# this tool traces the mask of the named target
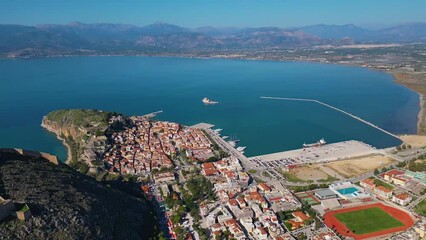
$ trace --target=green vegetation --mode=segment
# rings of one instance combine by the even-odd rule
[[[295,192],[299,192],[311,190],[322,188],[326,188],[329,186],[326,184],[310,184],[306,186],[288,186],[289,189],[294,191]]]
[[[371,178],[373,179],[375,184],[377,185],[375,186],[382,186],[390,190],[393,190],[394,188],[393,186],[385,182],[375,178]]]
[[[53,111],[47,114],[47,119],[53,122],[69,125],[73,125],[78,127],[80,126],[86,128],[95,126],[100,127],[106,127],[109,119],[114,113],[107,112],[96,110],[74,109],[67,109],[65,110],[61,110]]]
[[[263,183],[266,182],[261,179],[257,177],[253,177],[254,180],[258,183]]]
[[[61,137],[66,143],[70,148],[71,159],[69,165],[69,166],[73,168],[81,173],[86,174],[89,170],[89,166],[85,163],[78,160],[78,157],[81,153],[83,151],[80,146],[79,142],[74,139],[70,134],[68,137],[62,136]]]
[[[225,231],[219,232],[221,233],[214,238],[217,240],[230,240],[235,238],[231,238],[231,233],[227,230]]]
[[[396,227],[403,226],[403,224],[379,208],[375,207],[373,208],[363,209],[350,212],[339,213],[333,214],[336,218],[347,226],[353,233],[358,234],[362,234],[374,232],[387,229]]]
[[[254,174],[257,172],[257,171],[253,169],[251,169],[247,171],[249,172],[247,173]]]
[[[201,129],[201,130],[203,133],[209,140],[212,144],[213,146],[214,154],[215,156],[210,158],[206,161],[204,162],[212,162],[217,161],[221,159],[229,156],[229,154],[224,151],[223,150],[214,140],[204,129]]]
[[[204,201],[211,201],[215,200],[215,196],[213,190],[213,184],[207,179],[201,175],[195,175],[190,178],[186,184],[186,186],[189,191],[182,187],[180,188],[182,200],[174,199],[171,197],[166,198],[165,202],[169,209],[175,206],[186,206],[186,212],[189,212],[192,217],[193,217],[195,222],[197,222],[200,220],[199,213],[199,204]],[[175,215],[175,220],[182,217],[184,209],[180,209],[180,213],[176,216]]]
[[[401,145],[396,147],[396,150],[401,151],[399,150],[411,149],[412,147],[412,146],[408,144],[408,145],[403,144]]]
[[[406,166],[407,164],[407,163],[405,160],[404,162],[400,162],[395,165],[399,168],[402,168]]]
[[[418,159],[413,161],[413,160],[409,162],[408,167],[409,170],[411,171],[418,172],[422,171],[426,171],[426,155],[420,155]]]
[[[282,212],[278,212],[277,214],[280,221],[284,223],[285,221],[290,219],[293,218],[292,213],[291,215],[292,211],[284,211]]]
[[[202,200],[213,200],[216,198],[215,197],[213,189],[213,185],[208,179],[201,175],[197,175],[189,179],[186,186],[190,191],[193,199],[197,201]]]
[[[270,178],[271,176],[267,171],[263,171],[262,174],[262,176]]]
[[[296,240],[303,240],[307,239],[307,237],[305,233],[298,233],[300,234],[296,235]]]
[[[298,178],[296,175],[289,172],[282,172],[282,174],[285,178],[287,181],[294,182],[307,182],[303,180]]]
[[[333,182],[338,180],[340,179],[331,176],[327,174],[327,179],[321,179],[317,181],[319,182]]]
[[[23,212],[25,212],[29,210],[29,208],[27,204],[23,204],[25,205],[18,211]]]
[[[426,199],[422,200],[418,205],[416,205],[414,209],[416,213],[424,217],[426,217]]]

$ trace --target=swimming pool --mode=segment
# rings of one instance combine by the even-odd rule
[[[337,191],[341,194],[344,195],[350,195],[354,193],[360,191],[356,188],[354,187],[350,187],[348,188],[344,188],[336,190]]]

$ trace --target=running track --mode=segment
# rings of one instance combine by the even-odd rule
[[[411,216],[407,213],[403,211],[396,208],[385,205],[381,203],[375,203],[373,204],[364,205],[353,207],[347,208],[326,212],[324,215],[324,222],[330,229],[334,226],[337,232],[344,236],[352,237],[357,240],[375,237],[389,234],[397,232],[404,231],[412,226],[414,222]],[[402,223],[404,226],[387,229],[369,233],[363,234],[355,234],[351,232],[347,233],[349,229],[342,223],[335,218],[333,214],[347,212],[371,208],[376,207],[381,209]]]

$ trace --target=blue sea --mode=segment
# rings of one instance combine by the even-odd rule
[[[24,60],[0,60],[0,147],[16,147],[53,153],[64,159],[67,152],[58,140],[40,127],[41,118],[50,111],[58,109],[88,108],[119,112],[129,115],[140,115],[163,110],[157,119],[173,121],[188,125],[204,122],[210,123],[223,130],[221,134],[239,138],[239,146],[247,146],[245,154],[251,156],[299,148],[304,143],[309,143],[324,138],[328,143],[349,140],[359,140],[380,148],[400,144],[399,140],[334,110],[312,102],[300,102],[262,99],[258,97],[265,96],[317,99],[358,116],[396,134],[415,133],[419,102],[418,95],[405,87],[395,84],[390,75],[358,67],[309,63],[210,59],[195,59],[160,57],[68,57]],[[204,105],[201,101],[205,96],[220,103],[215,105]]]

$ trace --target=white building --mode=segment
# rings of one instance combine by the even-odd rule
[[[392,201],[400,205],[404,206],[408,204],[410,201],[411,203],[412,198],[409,194],[405,193],[402,193],[395,195],[392,197]]]

